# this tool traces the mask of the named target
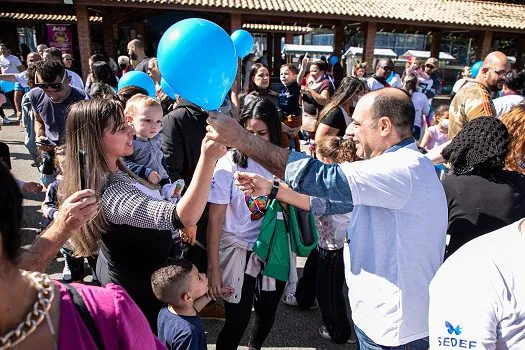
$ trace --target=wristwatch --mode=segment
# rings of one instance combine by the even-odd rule
[[[269,195],[268,196],[268,200],[271,200],[276,199],[277,194],[279,189],[280,183],[277,179],[274,179],[273,186]]]

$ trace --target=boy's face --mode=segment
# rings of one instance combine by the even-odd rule
[[[194,301],[204,295],[208,292],[208,280],[206,274],[197,272],[199,271],[197,269],[194,265],[188,279],[188,291],[187,293],[191,296]]]
[[[283,67],[280,71],[280,80],[284,85],[288,85],[295,81],[298,75],[293,72],[287,67]]]
[[[132,116],[133,121],[132,122],[137,135],[142,138],[153,138],[160,132],[162,124],[163,112],[161,106],[149,106],[147,107],[139,108],[134,116]]]

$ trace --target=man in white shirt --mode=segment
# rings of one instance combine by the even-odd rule
[[[386,80],[394,69],[394,64],[390,58],[382,58],[377,61],[375,72],[372,76],[367,79],[367,84],[370,91],[374,91],[386,87],[390,86]]]
[[[0,43],[0,66],[2,74],[13,74],[17,73],[22,72],[25,68],[19,58],[11,54],[5,43]],[[9,118],[6,117],[4,111],[0,106],[0,123],[4,124],[8,124],[12,122]],[[15,108],[14,97],[14,91],[8,92],[3,92],[10,101],[14,109]]]
[[[508,112],[515,106],[525,102],[525,98],[522,94],[525,87],[525,70],[520,72],[511,72],[507,74],[506,81],[503,85],[502,92],[502,97],[497,98],[493,100],[493,103],[496,111],[496,115],[499,119],[504,114]]]
[[[348,232],[349,243],[345,250],[345,269],[352,315],[361,349],[428,349],[428,286],[443,259],[448,218],[448,210],[444,191],[430,160],[419,153],[412,135],[415,112],[409,97],[402,90],[385,88],[365,95],[356,105],[353,116],[353,139],[356,143],[357,155],[366,160],[359,162],[327,165],[302,153],[288,151],[256,139],[231,118],[215,113],[210,113],[207,137],[238,149],[279,177],[284,178],[295,191],[319,198],[310,203],[314,215],[346,213],[354,206],[352,219]]]
[[[51,47],[53,48],[44,49],[43,60],[50,61],[54,61],[58,62],[63,65],[62,57],[62,53],[59,49]],[[66,72],[70,80],[70,85],[82,90],[84,89],[84,84],[81,77],[76,73],[70,70],[66,69]]]
[[[512,224],[477,238],[469,242],[448,258],[438,271],[430,285],[429,326],[430,349],[494,349],[517,350],[525,349],[525,219]]]
[[[24,67],[22,63],[18,57],[11,55],[9,50],[4,43],[0,43],[0,61],[1,73],[4,74],[13,73],[17,73],[23,71]]]

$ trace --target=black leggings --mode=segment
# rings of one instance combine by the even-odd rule
[[[245,274],[242,289],[241,299],[238,304],[225,302],[225,310],[226,320],[222,329],[218,336],[216,347],[217,350],[236,350],[249,323],[253,306],[255,310],[255,317],[251,335],[250,337],[249,346],[256,349],[260,349],[273,326],[278,305],[286,284],[285,282],[276,280],[276,291],[261,291],[262,274],[256,278],[249,275]]]
[[[334,342],[340,344],[346,343],[350,336],[351,330],[346,310],[345,298],[343,293],[343,289],[345,281],[344,270],[343,249],[333,250],[328,250],[318,247],[310,253],[303,271],[303,276],[299,281],[296,292],[296,298],[300,307],[305,308],[309,308],[317,297],[324,324]]]

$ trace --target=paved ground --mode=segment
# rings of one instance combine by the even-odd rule
[[[266,349],[355,349],[355,346],[345,345],[337,345],[328,340],[321,338],[318,334],[318,329],[322,322],[319,310],[303,311],[281,304],[279,308],[274,327],[266,342]],[[3,126],[0,132],[0,140],[7,143],[10,148],[12,160],[13,174],[18,178],[25,181],[38,181],[38,172],[31,164],[31,158],[23,144],[24,135],[22,129],[17,125]],[[25,195],[24,206],[23,244],[30,244],[34,238],[42,217],[40,211],[40,205],[44,198],[44,193],[33,195]],[[215,341],[222,324],[220,321],[206,321],[207,338],[209,344],[208,349],[215,349]],[[48,270],[53,278],[60,279],[64,259],[59,258],[52,263]],[[305,260],[301,258],[298,264],[301,272]],[[248,344],[245,338],[241,344]],[[6,110],[7,116],[13,112]],[[245,346],[240,349],[247,349]]]

